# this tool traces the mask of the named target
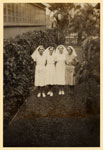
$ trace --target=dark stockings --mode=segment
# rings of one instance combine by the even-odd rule
[[[43,85],[42,87],[38,86],[38,91],[42,93],[45,92],[45,87]]]
[[[70,86],[69,84],[69,93],[72,94],[74,93],[74,85]]]
[[[48,85],[49,92],[50,90],[52,93],[53,89],[53,85]]]
[[[62,91],[63,90],[64,92],[64,85],[59,85],[59,90]]]

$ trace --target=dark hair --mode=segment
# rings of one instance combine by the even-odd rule
[[[51,48],[55,49],[55,47],[54,46],[50,46],[49,49],[50,51]]]

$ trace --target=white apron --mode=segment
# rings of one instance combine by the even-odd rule
[[[65,59],[65,54],[59,54],[59,52],[56,56],[56,62],[57,60],[56,67],[56,84],[59,85],[65,85],[65,61],[66,57]]]
[[[34,85],[37,86],[45,86],[45,78],[46,74],[45,73],[45,69],[46,59],[44,54],[42,55],[39,54],[39,53],[35,53],[37,54],[32,56],[32,57],[35,62],[36,60],[36,64],[35,75],[35,80]]]
[[[54,85],[55,83],[55,53],[54,53],[51,55],[49,55],[49,52],[46,59],[47,60],[46,71],[46,77],[45,84],[48,85]]]

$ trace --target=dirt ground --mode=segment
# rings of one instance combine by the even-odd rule
[[[76,85],[75,90],[73,95],[69,94],[68,89],[68,87],[65,87],[65,95],[63,96],[59,96],[58,93],[58,88],[54,86],[55,95],[52,97],[47,96],[46,98],[36,98],[37,90],[33,90],[30,95],[25,102],[21,107],[10,123],[10,124],[4,131],[4,147],[99,147],[100,145],[100,122],[99,111],[95,111],[100,108],[99,107],[99,96],[94,99],[93,100],[88,102],[86,99],[88,95],[88,94],[85,88],[85,83],[81,83],[81,84]],[[93,93],[96,94],[99,89],[95,82],[92,82],[92,86],[95,86]],[[82,50],[76,50],[79,55],[80,61],[82,61]]]
[[[23,105],[17,114],[13,119],[9,126],[4,132],[4,147],[92,147],[99,146],[99,113],[98,115],[96,114],[92,115],[88,114],[84,97],[85,91],[82,87],[80,87],[84,85],[78,85],[80,86],[75,88],[75,95],[69,95],[68,93],[68,89],[66,86],[65,91],[66,92],[65,96],[58,96],[57,92],[58,90],[59,89],[55,89],[55,94],[53,98],[49,97],[45,98],[39,98],[39,100],[36,96],[36,92],[38,91],[33,91],[31,95]],[[81,88],[82,92],[78,92]]]

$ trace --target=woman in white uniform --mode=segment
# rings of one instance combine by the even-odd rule
[[[77,55],[75,50],[72,46],[68,46],[67,48],[67,52],[68,52],[66,55],[66,75],[65,73],[66,81],[66,85],[70,86],[69,87],[69,92],[72,94],[74,90],[75,80],[75,75],[76,71],[75,73],[75,68],[78,62]]]
[[[65,63],[67,50],[66,49],[63,45],[59,45],[56,49],[56,84],[58,85],[59,89],[59,95],[64,95],[65,93],[64,92],[65,78]]]
[[[46,58],[46,78],[45,82],[46,80],[45,84],[48,85],[49,89],[48,93],[47,94],[51,96],[53,96],[53,86],[55,83],[55,48],[51,46],[47,48],[45,52]]]
[[[37,48],[31,56],[34,61],[36,62],[35,77],[35,86],[37,86],[39,91],[37,95],[37,97],[40,97],[42,95],[44,97],[46,97],[44,90],[45,82],[45,71],[46,59],[44,54],[44,50],[45,50],[43,46],[41,45],[38,47]]]

